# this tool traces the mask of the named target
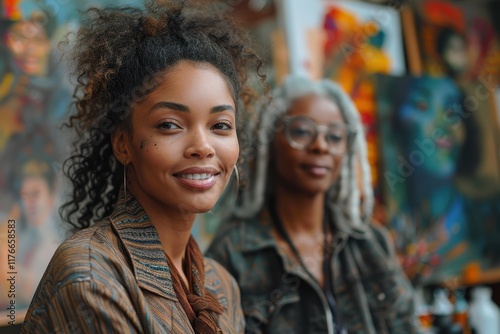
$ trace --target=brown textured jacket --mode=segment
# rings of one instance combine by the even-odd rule
[[[22,327],[22,333],[69,333],[73,334],[98,333],[194,333],[191,325],[174,292],[170,271],[155,228],[137,201],[130,194],[126,200],[121,199],[112,215],[107,219],[78,232],[64,242],[56,252],[44,275],[29,309]],[[225,311],[219,318],[219,323],[223,333],[242,333],[244,329],[244,320],[240,305],[240,292],[235,281],[224,268],[211,259],[205,259],[205,288],[215,294]]]

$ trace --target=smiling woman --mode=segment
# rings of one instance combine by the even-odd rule
[[[125,8],[90,9],[86,20],[76,34],[72,56],[78,78],[76,112],[68,122],[82,138],[75,143],[75,153],[65,161],[65,172],[73,186],[71,196],[61,211],[63,218],[79,230],[59,247],[51,261],[34,297],[22,328],[23,333],[73,332],[89,333],[243,333],[244,321],[240,306],[238,285],[225,269],[212,260],[204,258],[190,233],[196,214],[210,210],[220,197],[238,160],[239,152],[237,121],[253,92],[246,84],[247,71],[256,71],[264,83],[265,77],[258,73],[261,62],[248,46],[248,41],[242,31],[227,19],[213,14],[204,14],[186,1],[147,1],[145,9]]]
[[[114,131],[112,138],[115,149],[115,155],[127,168],[128,188],[139,201],[153,221],[160,221],[166,216],[178,221],[186,220],[186,214],[194,214],[208,211],[214,206],[225,187],[238,158],[239,148],[236,127],[235,101],[226,82],[218,69],[211,65],[194,63],[190,61],[181,61],[160,78],[160,82],[154,91],[132,109],[131,122],[134,136],[129,136],[129,131],[125,130]],[[170,224],[159,224],[158,229],[171,229]],[[166,231],[165,236],[176,235]]]

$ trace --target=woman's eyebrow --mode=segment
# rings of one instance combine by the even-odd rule
[[[212,107],[210,112],[213,113],[222,112],[228,110],[233,112],[234,114],[235,112],[235,108],[231,105],[218,105],[220,106],[216,106]]]
[[[168,109],[182,112],[186,112],[188,113],[191,111],[189,107],[185,105],[173,102],[165,101],[161,101],[153,105],[149,112],[152,112],[159,109]],[[215,106],[210,109],[210,113],[214,113],[226,111],[228,110],[234,113],[235,113],[235,109],[232,105],[226,104],[225,105],[221,105]]]
[[[190,108],[188,106],[181,104],[173,102],[165,101],[161,101],[157,103],[153,105],[153,106],[150,110],[150,112],[152,112],[159,109],[169,109],[182,112],[190,112]]]

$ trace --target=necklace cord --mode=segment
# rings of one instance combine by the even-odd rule
[[[333,227],[329,221],[325,209],[325,215],[323,221],[324,247],[323,258],[323,279],[324,283],[322,288],[333,316],[335,326],[336,326],[339,333],[343,333],[343,326],[342,321],[337,309],[331,281],[330,262],[331,256],[333,252],[333,248],[328,245],[328,227],[333,231]],[[304,263],[301,256],[285,229],[277,211],[274,199],[271,199],[269,209],[273,222],[273,223],[281,237],[283,238],[290,248],[304,270],[314,281],[320,285],[318,281],[307,268]]]

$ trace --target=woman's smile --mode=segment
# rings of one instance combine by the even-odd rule
[[[191,167],[174,174],[174,175],[179,181],[182,185],[190,189],[203,191],[212,188],[219,179],[220,172],[216,168],[212,167]]]

